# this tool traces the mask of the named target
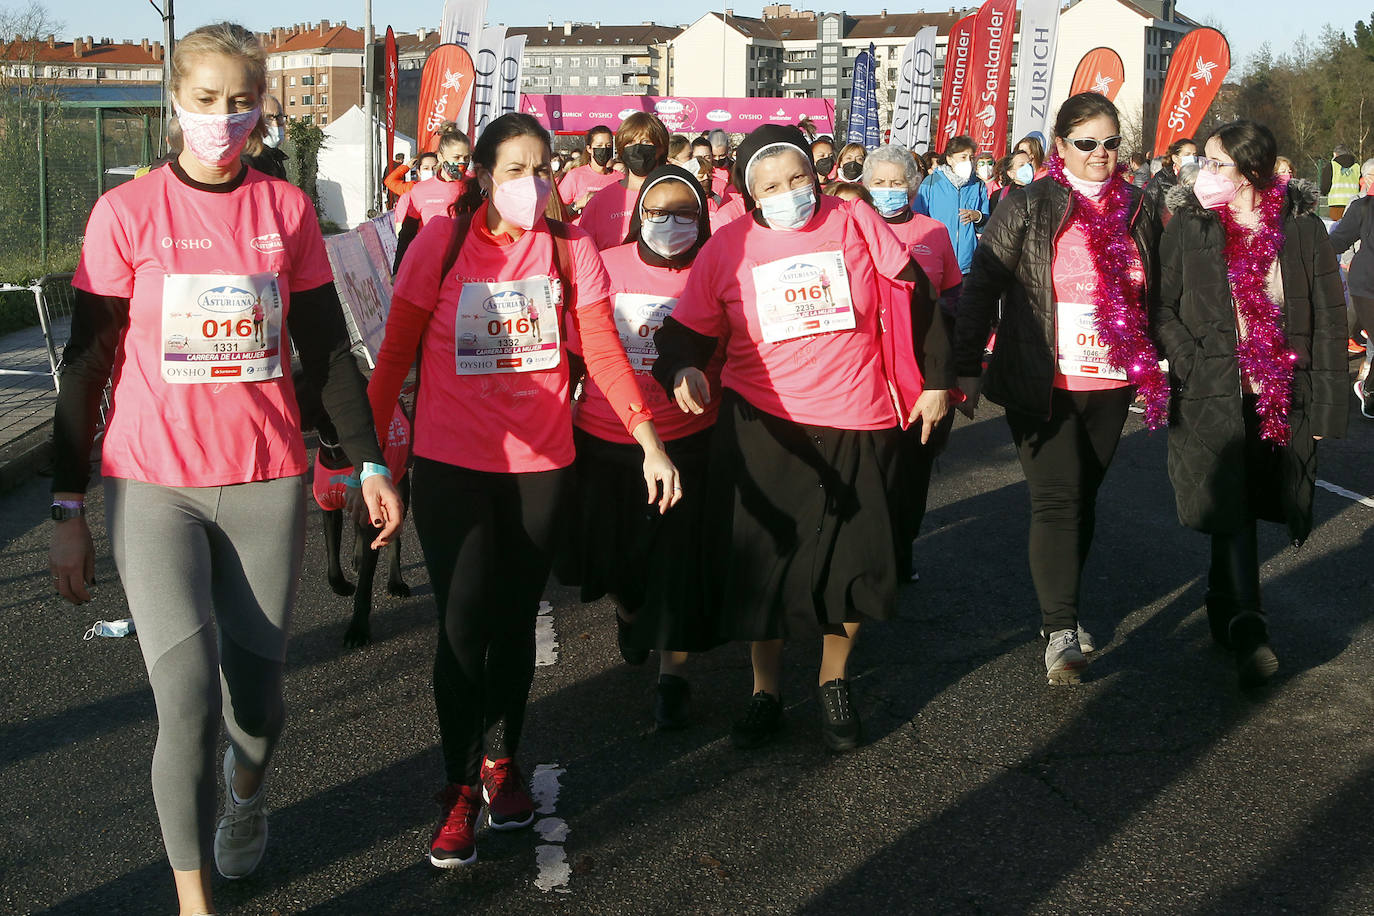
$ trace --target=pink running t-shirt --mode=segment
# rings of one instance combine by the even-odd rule
[[[963,278],[948,232],[942,223],[928,216],[912,213],[910,219],[902,223],[887,222],[888,226],[905,246],[915,260],[932,282],[938,292],[943,293],[962,283]]]
[[[421,378],[415,420],[415,455],[478,471],[517,473],[550,470],[568,466],[574,459],[567,365],[562,342],[546,361],[557,363],[548,368],[516,371],[498,358],[485,374],[458,374],[458,350],[477,350],[480,342],[458,339],[459,304],[467,284],[469,301],[489,321],[530,332],[531,315],[515,309],[519,301],[513,291],[489,285],[526,282],[540,288],[547,277],[558,287],[553,238],[543,218],[517,239],[491,237],[481,223],[486,210],[478,211],[448,280],[441,284],[442,261],[455,224],[444,219],[417,234],[396,281],[394,296],[424,307],[435,305],[422,339]],[[609,296],[607,275],[597,251],[585,234],[574,228],[570,245],[579,309],[604,304]],[[563,296],[554,295],[554,327],[565,328]],[[461,334],[480,338],[486,326],[474,326]],[[541,318],[542,333],[546,338],[553,328]]]
[[[843,429],[882,429],[899,423],[883,371],[879,339],[879,275],[894,280],[910,262],[907,250],[871,208],[845,206],[837,198],[821,195],[813,219],[800,231],[784,231],[761,227],[751,215],[724,226],[700,251],[672,317],[699,334],[728,339],[721,383],[761,410],[801,423]],[[771,285],[762,299],[756,280]],[[842,259],[843,276],[834,259]]]
[[[167,165],[141,179],[110,190],[97,201],[88,220],[82,256],[72,285],[97,295],[130,299],[129,323],[114,367],[112,405],[103,442],[103,475],[181,488],[221,486],[302,474],[308,466],[291,378],[285,331],[291,293],[317,288],[333,281],[314,207],[307,196],[292,185],[250,169],[240,186],[226,193],[203,190],[184,184]],[[164,324],[194,313],[193,303],[164,302],[164,282],[168,275],[251,275],[276,273],[281,302],[279,322],[282,374],[272,379],[170,383],[163,376],[163,355],[184,343],[164,337]],[[207,369],[186,362],[182,372],[209,374]],[[242,331],[236,320],[228,322],[236,334]],[[246,335],[254,334],[250,319]]]
[[[432,217],[439,215],[449,215],[452,205],[461,197],[467,183],[463,180],[446,180],[432,177],[417,183],[399,199],[395,212],[395,223],[398,230],[407,218],[415,217],[420,220],[422,226],[427,224]]]
[[[601,174],[593,171],[589,165],[582,165],[567,173],[559,184],[559,193],[564,204],[569,205],[573,204],[587,191],[597,191],[621,180],[621,175],[614,170]]]
[[[720,400],[714,397],[701,415],[684,413],[650,374],[657,355],[653,335],[672,311],[688,280],[690,269],[677,270],[646,264],[640,256],[638,243],[631,243],[600,252],[610,280],[611,300],[622,342],[639,381],[645,404],[652,412],[657,432],[664,441],[678,439],[705,430],[714,424]],[[584,383],[584,395],[576,409],[575,426],[603,440],[623,444],[634,443],[603,393],[588,374]],[[718,391],[724,348],[719,346],[705,372],[713,392]],[[570,335],[570,347],[580,352],[574,335]]]
[[[585,231],[599,250],[603,251],[624,245],[634,210],[640,191],[631,191],[618,182],[596,192],[583,210],[576,224]]]
[[[1114,373],[1101,362],[1106,349],[1098,345],[1093,318],[1097,275],[1084,234],[1078,224],[1072,224],[1057,240],[1052,268],[1052,278],[1055,297],[1055,324],[1057,339],[1057,354],[1054,387],[1069,391],[1111,390],[1130,386],[1125,379],[1094,377],[1095,372]],[[1132,242],[1132,279],[1143,290],[1145,281],[1142,261]],[[1066,365],[1077,370],[1068,374],[1063,371]]]

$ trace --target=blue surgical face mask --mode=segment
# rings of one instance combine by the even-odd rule
[[[897,215],[909,205],[909,196],[907,190],[902,188],[871,188],[870,192],[875,208],[882,217],[892,217]]]
[[[1014,174],[1015,181],[1022,186],[1030,184],[1034,178],[1034,168],[1028,163],[1020,165]]]
[[[1180,167],[1184,167],[1196,164],[1197,159],[1196,155],[1190,154],[1180,154]]]
[[[758,201],[761,213],[770,228],[789,231],[801,229],[809,222],[816,209],[816,200],[814,187],[809,184],[794,190],[764,198]]]

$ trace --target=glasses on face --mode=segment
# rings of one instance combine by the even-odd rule
[[[1207,158],[1197,158],[1196,163],[1200,169],[1215,174],[1222,168],[1235,166],[1235,162],[1230,162]]]
[[[287,120],[283,114],[263,114],[263,119],[269,122],[283,123]]]
[[[666,223],[670,217],[676,223],[680,225],[691,225],[698,222],[700,215],[700,209],[673,211],[655,208],[644,208],[643,217],[646,221],[658,224]]]
[[[1114,151],[1118,149],[1122,141],[1121,136],[1115,135],[1101,140],[1090,138],[1075,138],[1068,140],[1076,149],[1084,153],[1092,153],[1100,146],[1108,151]]]

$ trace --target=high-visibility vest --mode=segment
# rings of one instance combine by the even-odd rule
[[[1346,206],[1359,194],[1360,165],[1356,162],[1346,169],[1333,159],[1332,164],[1332,182],[1328,198],[1328,207]]]

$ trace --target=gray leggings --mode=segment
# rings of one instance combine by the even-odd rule
[[[152,785],[167,854],[174,870],[195,870],[210,860],[217,809],[218,767],[213,759],[222,715],[237,760],[254,769],[265,768],[285,721],[282,680],[290,612],[295,598],[304,550],[304,489],[299,476],[223,487],[177,488],[107,477],[105,484],[107,519],[115,559],[128,601],[156,703],[159,728],[152,764]]]

